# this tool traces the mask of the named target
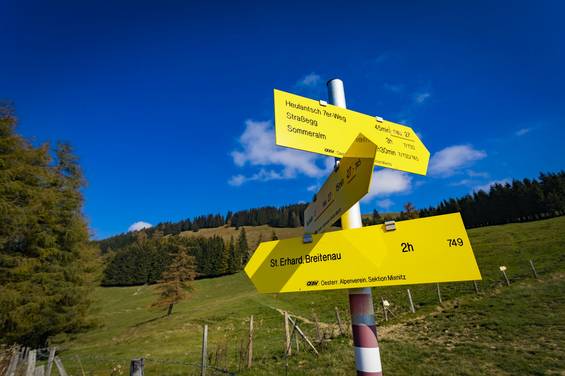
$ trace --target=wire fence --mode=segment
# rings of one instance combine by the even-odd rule
[[[150,375],[201,375],[204,367],[206,375],[236,375],[257,363],[266,363],[277,357],[287,356],[288,339],[285,339],[284,312],[274,307],[266,307],[256,317],[250,332],[249,318],[230,328],[210,327],[210,343],[206,343],[206,355],[203,360],[201,348],[183,352],[182,357],[169,358],[147,355],[143,357],[143,370]],[[540,257],[535,259],[524,257],[531,256],[515,249],[509,249],[499,258],[499,267],[494,267],[491,258],[488,268],[481,268],[483,281],[387,287],[375,289],[375,317],[382,323],[386,320],[403,320],[413,315],[411,303],[406,290],[410,289],[413,306],[416,313],[428,309],[433,309],[444,302],[461,298],[472,294],[480,298],[482,294],[491,293],[521,280],[537,278],[555,270],[556,261],[563,263],[565,256],[561,254],[558,260],[550,260]],[[352,336],[348,308],[344,304],[338,307],[313,307],[308,317],[292,315],[307,337],[311,339],[317,349],[323,351],[326,343],[339,336]],[[130,371],[132,357],[109,357],[101,355],[72,353],[71,349],[64,349],[56,354],[64,370],[52,365],[52,375],[107,375],[134,375]],[[51,359],[51,348],[40,348],[33,350],[16,346],[9,347],[3,346],[0,350],[0,375],[13,376],[49,376],[45,372]],[[309,352],[308,347],[296,337],[290,345],[294,355]],[[273,338],[280,339],[280,346],[273,347]],[[33,357],[34,367],[30,372],[30,357]],[[496,248],[498,253],[503,245],[497,243]],[[562,242],[556,242],[555,247],[563,247]],[[478,258],[479,266],[482,259]]]

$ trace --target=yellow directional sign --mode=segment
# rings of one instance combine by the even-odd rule
[[[313,235],[313,242],[304,244],[302,237],[261,243],[246,266],[245,271],[259,292],[268,293],[306,291],[377,286],[480,280],[481,276],[466,232],[459,213],[398,222],[394,231],[386,231],[383,224],[356,229]]]
[[[314,200],[309,205],[304,212],[305,232],[312,234],[320,233],[332,225],[339,217],[364,196],[368,193],[371,181],[376,151],[376,145],[360,133],[347,151],[337,167],[330,175],[318,193],[314,196]]]
[[[430,154],[426,148],[411,128],[382,119],[299,96],[274,89],[275,126],[276,144],[282,146],[341,158],[360,132],[377,145],[377,156],[375,160],[375,165],[425,175]]]

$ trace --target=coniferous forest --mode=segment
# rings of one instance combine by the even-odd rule
[[[397,216],[389,216],[385,219],[402,220],[457,212],[461,213],[466,227],[470,228],[516,222],[529,221],[563,215],[565,211],[565,170],[554,173],[541,173],[537,179],[514,180],[509,183],[492,185],[489,192],[480,190],[459,198],[452,198],[444,200],[435,207],[417,209],[408,203],[404,211]],[[276,208],[271,206],[239,211],[234,213],[229,210],[225,216],[217,214],[204,215],[174,223],[169,222],[161,223],[152,228],[141,230],[150,236],[155,232],[160,232],[166,235],[175,235],[185,231],[192,231],[197,235],[198,229],[225,226],[231,227],[269,225],[273,227],[302,227],[304,221],[303,212],[308,204],[296,204]],[[133,231],[105,239],[98,242],[102,251],[123,249],[134,242],[137,235]],[[375,209],[374,214],[364,219],[365,226],[380,223],[385,220]]]
[[[229,226],[237,228],[244,226],[250,226],[269,225],[273,227],[302,227],[304,219],[303,212],[308,204],[295,204],[277,208],[270,206],[234,212],[228,211],[225,216],[218,214],[211,214],[198,216],[192,219],[187,219],[177,222],[166,222],[160,223],[151,228],[140,230],[146,233],[150,237],[155,232],[159,232],[165,235],[175,235],[185,231],[192,231],[197,233],[199,229],[208,228],[213,228],[221,226]],[[127,232],[97,242],[104,253],[110,250],[122,249],[135,241],[137,235],[133,232]]]
[[[259,225],[268,224],[274,227],[302,227],[304,203],[277,208],[266,207],[247,210],[234,213],[228,212],[223,223],[215,221],[220,215],[210,215],[197,217],[192,221],[188,220],[173,224],[161,224],[153,228],[124,234],[101,241],[101,248],[114,254],[104,273],[103,285],[133,285],[156,282],[177,252],[177,247],[187,247],[196,258],[198,278],[211,277],[234,273],[242,269],[253,250],[249,249],[245,236],[245,231],[242,226],[239,238],[226,243],[218,236],[207,239],[203,237],[162,237],[166,232],[160,230],[169,229],[168,235],[173,235],[178,232],[172,230],[181,223],[199,223],[202,228],[215,226],[218,222],[225,226]],[[467,228],[533,220],[562,215],[565,213],[565,171],[555,173],[542,173],[538,179],[515,180],[511,183],[493,185],[488,193],[482,190],[460,198],[444,200],[438,206],[418,210],[410,203],[404,204],[404,210],[398,215],[381,217],[376,210],[369,216],[364,218],[364,225],[381,224],[385,219],[404,220],[456,212],[460,212]]]
[[[219,236],[214,236],[210,238],[198,237],[175,237],[165,236],[155,231],[150,239],[144,231],[135,232],[135,240],[124,248],[114,253],[104,271],[102,286],[124,286],[156,283],[172,261],[178,254],[180,250],[186,249],[190,255],[195,257],[196,265],[196,277],[211,277],[234,273],[240,271],[249,258],[249,249],[244,228],[238,238],[227,243]]]
[[[419,210],[419,216],[424,217],[457,212],[461,213],[466,228],[505,224],[515,222],[523,222],[558,216],[565,214],[565,170],[555,173],[540,173],[539,179],[532,179],[514,180],[510,183],[492,185],[489,192],[481,190],[457,199],[452,198],[443,201],[435,207]]]

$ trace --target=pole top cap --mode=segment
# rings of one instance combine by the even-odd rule
[[[331,83],[335,81],[338,81],[343,84],[343,81],[339,78],[335,77],[337,78],[332,78],[327,81],[326,85],[329,86],[330,84]]]

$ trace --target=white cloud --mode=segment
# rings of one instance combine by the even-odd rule
[[[232,176],[228,181],[228,184],[232,186],[239,186],[243,184],[247,181],[247,179],[244,175],[240,174]]]
[[[485,179],[488,179],[491,175],[487,172],[479,172],[469,169],[470,170],[466,170],[466,175],[467,173],[468,178],[464,178],[458,181],[450,183],[449,185],[452,186],[474,186],[478,184]]]
[[[263,182],[273,180],[278,180],[286,178],[279,173],[275,171],[271,170],[260,169],[259,172],[247,177],[241,174],[235,175],[228,180],[228,184],[232,186],[239,186],[249,181],[261,181]]]
[[[308,186],[306,190],[309,192],[317,192],[319,188],[319,186],[317,185],[312,185]]]
[[[151,228],[152,226],[151,224],[143,221],[139,221],[134,223],[128,228],[128,232],[135,231],[137,231],[148,228]]]
[[[376,64],[380,64],[385,62],[390,59],[390,54],[386,52],[380,54],[372,60]]]
[[[487,193],[489,192],[492,185],[499,184],[503,185],[510,182],[510,178],[503,178],[505,179],[495,180],[482,185],[477,186],[472,190],[475,192],[482,190]]]
[[[421,104],[425,102],[431,95],[431,93],[427,92],[424,92],[420,93],[416,93],[414,96],[414,100],[417,104]]]
[[[472,177],[476,177],[487,178],[491,175],[487,172],[479,172],[472,170],[467,170],[467,172],[468,176]]]
[[[411,188],[412,177],[407,173],[400,171],[385,169],[374,171],[372,178],[370,190],[368,194],[363,199],[364,202],[372,201],[376,197],[387,196],[393,194],[408,192]]]
[[[228,182],[230,185],[238,186],[248,181],[265,181],[295,178],[299,174],[303,174],[309,177],[320,177],[330,171],[333,164],[330,166],[327,160],[324,163],[324,167],[320,167],[317,162],[321,159],[317,154],[304,152],[300,151],[276,146],[274,132],[270,122],[262,121],[247,120],[245,130],[239,139],[240,149],[232,151],[231,155],[235,164],[240,167],[247,165],[256,166],[278,166],[283,167],[281,171],[270,170],[262,169],[258,172],[248,177],[240,174],[232,177]]]
[[[382,208],[386,210],[387,210],[393,206],[394,204],[394,202],[392,200],[388,199],[385,199],[377,201],[377,205]]]
[[[522,128],[515,132],[516,137],[517,136],[523,136],[532,131],[532,128]]]
[[[383,83],[383,88],[391,92],[395,93],[399,93],[402,91],[403,91],[404,86],[400,84],[396,84],[386,83],[384,85]]]
[[[467,186],[478,183],[477,182],[477,181],[470,179],[462,179],[462,180],[448,184],[451,186]]]
[[[437,152],[431,157],[428,170],[431,175],[446,177],[455,174],[460,169],[468,166],[474,162],[482,159],[487,156],[486,152],[474,149],[471,145],[455,145],[453,146],[447,147]]]
[[[321,76],[313,72],[300,79],[297,83],[297,85],[300,86],[313,87],[319,85],[321,82]]]

